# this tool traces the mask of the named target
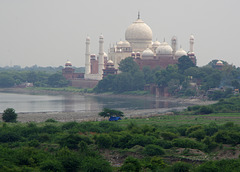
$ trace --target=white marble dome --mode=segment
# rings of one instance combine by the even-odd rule
[[[156,47],[160,46],[160,42],[156,40],[157,41],[153,42],[152,46],[155,47]]]
[[[123,43],[123,41],[119,41],[118,43],[117,41],[117,47],[122,47]]]
[[[128,41],[124,41],[122,44],[122,47],[130,47],[130,43]]]
[[[159,55],[172,55],[173,50],[171,46],[166,42],[163,42],[163,44],[162,42],[156,50],[156,54]]]
[[[154,55],[154,54],[151,49],[147,48],[147,49],[143,51],[142,55],[142,59],[153,59]]]
[[[130,40],[152,40],[152,31],[150,27],[146,24],[145,24],[143,20],[139,19],[138,19],[129,26],[128,27],[125,33],[125,39],[130,42]]]
[[[176,51],[175,56],[175,58],[179,58],[183,56],[187,56],[187,55],[186,51],[181,48],[180,49]]]
[[[147,47],[151,46],[152,42],[152,31],[150,27],[142,20],[140,19],[138,19],[129,26],[128,27],[125,32],[125,39],[130,43],[133,50],[136,51],[142,51],[146,49]]]

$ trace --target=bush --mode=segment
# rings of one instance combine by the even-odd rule
[[[51,171],[58,172],[63,171],[62,168],[62,166],[60,162],[55,160],[47,160],[43,162],[42,162],[40,166],[40,169],[43,171]]]
[[[100,135],[96,137],[96,141],[97,145],[101,148],[110,148],[112,145],[112,140],[110,136],[106,134],[100,134]]]
[[[152,145],[147,145],[144,149],[144,153],[147,155],[151,156],[164,155],[165,153],[162,147],[155,145],[150,144]]]
[[[208,106],[202,106],[199,110],[200,114],[209,114],[214,112],[212,108]]]
[[[8,109],[4,110],[2,117],[2,120],[5,122],[16,122],[17,116],[17,114],[16,114],[14,109],[12,108],[6,108]]]
[[[140,171],[141,167],[141,165],[138,159],[131,157],[127,157],[125,160],[123,165],[121,166],[120,171],[129,171],[136,172]]]
[[[189,172],[191,168],[191,165],[187,163],[181,162],[177,162],[171,167],[171,171],[176,172]]]
[[[162,132],[161,135],[163,138],[163,139],[168,140],[172,140],[178,137],[175,133],[169,132]]]
[[[54,123],[58,122],[54,119],[50,118],[51,119],[48,119],[44,122]]]

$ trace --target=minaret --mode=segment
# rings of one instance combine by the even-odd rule
[[[190,50],[189,50],[192,54],[194,52],[193,49],[194,40],[194,36],[192,34],[190,37]]]
[[[102,78],[103,71],[104,67],[104,52],[103,48],[104,50],[103,46],[104,40],[103,39],[103,35],[100,35],[99,40],[99,54],[98,69],[98,73],[101,77]]]
[[[174,57],[177,49],[177,40],[176,36],[173,36],[171,40],[171,42],[172,46],[171,44],[173,51],[173,55]]]
[[[86,39],[86,45],[85,60],[85,73],[86,75],[91,73],[90,68],[90,39],[88,36]]]

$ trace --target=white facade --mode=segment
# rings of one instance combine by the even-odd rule
[[[140,19],[140,15],[139,14],[137,20],[132,23],[126,30],[125,35],[125,41],[120,41],[115,45],[109,47],[107,60],[112,60],[116,69],[118,69],[120,61],[130,56],[147,60],[154,59],[177,59],[183,55],[188,55],[195,59],[195,55],[193,51],[194,38],[192,34],[190,37],[190,49],[188,53],[181,48],[177,50],[177,39],[174,35],[171,41],[171,46],[165,40],[161,43],[158,41],[152,42],[152,30],[144,21]],[[105,58],[103,46],[104,42],[102,34],[99,38],[99,44],[98,67],[98,74],[91,74],[90,53],[90,38],[87,38],[86,42],[85,67],[85,79],[101,80],[103,72],[104,66],[104,60]]]

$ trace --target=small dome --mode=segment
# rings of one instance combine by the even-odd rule
[[[158,47],[160,44],[160,42],[158,41],[154,41],[156,42],[153,42],[152,46],[154,47]]]
[[[162,42],[156,50],[156,54],[159,55],[172,55],[173,50],[171,46],[166,42],[163,42],[163,44]]]
[[[117,46],[120,47],[122,47],[123,43],[123,41],[119,41],[118,43],[117,41]]]
[[[176,51],[175,56],[175,58],[179,58],[183,56],[187,56],[187,55],[186,51],[181,48],[180,49]]]
[[[67,67],[73,66],[72,65],[72,63],[68,60],[65,65]]]
[[[147,49],[143,51],[142,56],[143,59],[149,59],[154,57],[154,54],[151,49],[147,48]]]
[[[216,62],[216,65],[219,66],[223,66],[224,65],[222,61],[220,60]]]
[[[130,43],[128,41],[124,41],[122,44],[122,47],[130,47]]]
[[[104,38],[102,34],[98,37],[101,39],[103,39]]]
[[[192,34],[190,37],[190,40],[194,40],[194,36]]]
[[[113,61],[112,60],[108,60],[107,63],[108,64],[113,64]]]

